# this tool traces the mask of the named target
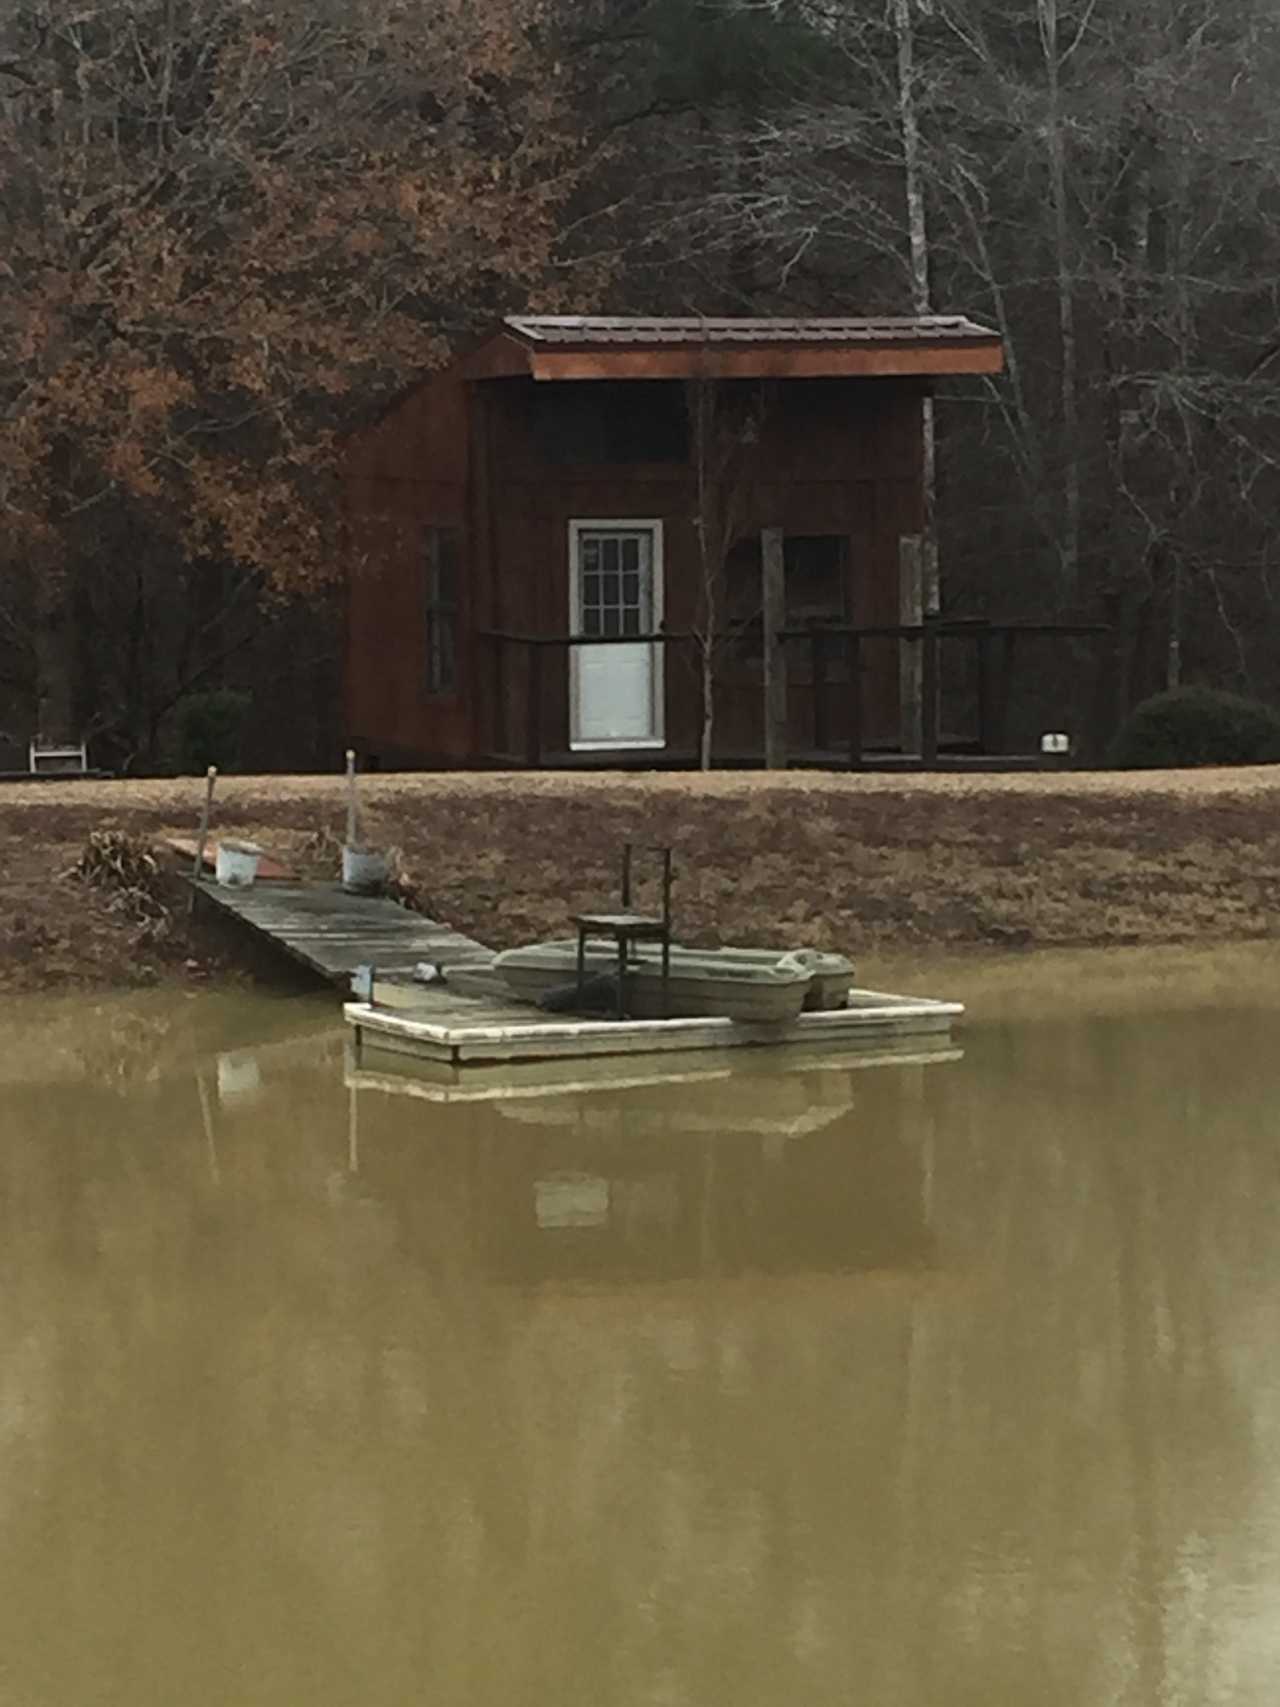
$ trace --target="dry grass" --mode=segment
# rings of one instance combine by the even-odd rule
[[[690,941],[780,940],[841,945],[865,955],[963,943],[1006,946],[1227,941],[1271,935],[1280,916],[1280,767],[1188,772],[890,776],[743,773],[652,775],[385,775],[361,779],[368,833],[397,850],[428,911],[496,945],[561,930],[572,911],[613,895],[619,844],[627,838],[675,846],[679,934]],[[193,832],[204,780],[14,784],[0,792],[0,972],[29,981],[112,980],[131,964],[116,927],[101,920],[92,897],[50,878],[72,865],[91,829],[113,828],[148,837]],[[250,835],[315,872],[332,870],[345,812],[341,777],[225,778],[214,807],[217,831]]]

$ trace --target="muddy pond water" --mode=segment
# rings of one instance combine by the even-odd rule
[[[1280,952],[1269,947],[1212,955],[1040,957],[901,970],[919,991],[972,1000],[951,1059],[874,1067],[769,1064],[673,1084],[443,1102],[352,1069],[326,1001],[212,994],[11,1003],[0,1010],[0,1695],[5,1707],[393,1707],[432,1700],[453,1707],[1028,1707],[1231,1707],[1280,1699]]]

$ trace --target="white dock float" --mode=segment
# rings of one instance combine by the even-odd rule
[[[660,1020],[556,1019],[515,1004],[472,999],[424,990],[421,1003],[411,1009],[386,1009],[362,1003],[346,1004],[343,1015],[353,1030],[358,1060],[370,1052],[411,1057],[455,1067],[485,1063],[621,1057],[752,1047],[839,1051],[910,1037],[946,1037],[964,1011],[961,1004],[857,989],[850,991],[850,1005],[845,1009],[802,1013],[795,1021],[781,1025],[739,1023],[726,1018],[683,1018]]]

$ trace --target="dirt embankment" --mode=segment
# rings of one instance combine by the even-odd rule
[[[613,898],[621,842],[671,843],[676,850],[676,916],[682,940],[833,944],[867,959],[933,945],[1027,946],[1228,941],[1280,934],[1280,768],[1174,773],[881,777],[752,773],[709,776],[370,776],[361,783],[368,836],[398,854],[424,910],[498,946],[563,930],[572,912]],[[196,780],[12,785],[0,792],[0,987],[124,983],[228,969],[239,956],[208,936],[188,939],[181,915],[167,934],[140,923],[106,895],[68,877],[91,831],[110,828],[153,840],[193,832],[204,782]],[[333,873],[344,813],[341,778],[225,778],[215,804],[215,832],[253,836],[309,873]]]

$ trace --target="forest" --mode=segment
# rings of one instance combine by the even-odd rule
[[[1101,739],[1129,707],[1161,687],[1195,682],[1280,701],[1280,660],[1271,639],[1280,574],[1272,523],[1280,488],[1280,27],[1267,0],[10,0],[0,28],[0,770],[22,766],[31,732],[87,734],[96,764],[140,774],[180,763],[184,707],[226,689],[253,700],[245,762],[264,769],[331,768],[340,747],[341,553],[335,466],[345,432],[504,311],[783,314],[961,312],[1000,329],[1006,373],[941,388],[937,404],[936,556],[943,614],[1107,624],[1106,638],[1025,687]]]

